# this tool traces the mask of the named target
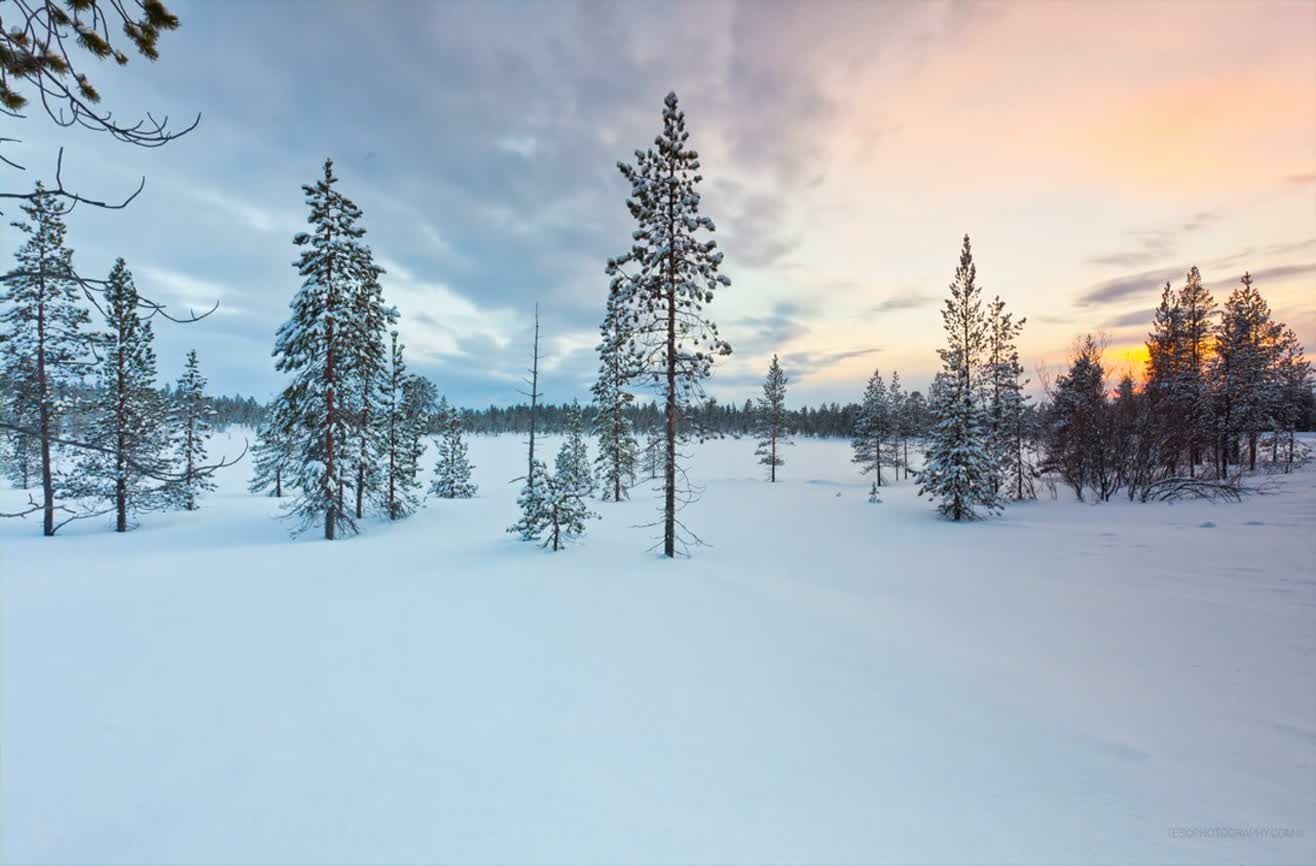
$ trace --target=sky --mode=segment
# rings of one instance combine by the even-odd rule
[[[220,307],[202,323],[157,328],[161,374],[172,379],[194,346],[215,392],[270,396],[282,385],[269,351],[298,285],[292,236],[306,225],[303,191],[332,156],[343,192],[358,202],[412,366],[463,406],[517,403],[537,303],[545,336],[542,391],[550,402],[588,396],[607,287],[605,260],[629,248],[628,188],[616,167],[659,132],[664,94],[677,91],[703,165],[703,212],[714,220],[731,283],[707,309],[735,350],[716,370],[707,390],[723,401],[753,397],[775,351],[790,379],[789,404],[857,400],[874,368],[923,388],[937,369],[941,308],[964,234],[971,235],[981,286],[1027,320],[1020,346],[1034,385],[1059,367],[1081,333],[1103,333],[1112,371],[1134,368],[1161,287],[1196,264],[1220,301],[1249,269],[1259,290],[1308,347],[1316,346],[1316,4],[1309,2],[798,2],[431,2],[171,0],[183,28],[161,37],[159,62],[93,66],[93,81],[120,118],[150,111],[199,128],[165,147],[146,151],[32,118],[5,122],[6,150],[27,172],[0,167],[7,190],[53,176],[55,148],[65,146],[64,181],[90,197],[121,198],[145,175],[144,193],[124,212],[79,208],[68,220],[80,272],[107,272],[116,256],[125,257],[142,291],[175,309]]]

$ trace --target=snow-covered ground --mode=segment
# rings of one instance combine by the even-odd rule
[[[651,554],[653,499],[595,506],[603,515],[580,545],[555,555],[508,537],[524,450],[518,437],[471,440],[480,498],[432,504],[412,519],[342,542],[290,541],[272,500],[244,494],[246,468],[231,470],[201,512],[146,515],[136,532],[116,536],[103,521],[71,526],[47,541],[34,522],[0,522],[0,846],[4,863],[1012,863],[1314,863],[1316,850],[1316,472],[1292,475],[1276,493],[1237,505],[1035,502],[982,525],[947,524],[903,482],[869,505],[843,442],[803,441],[789,452],[779,485],[762,482],[748,441],[719,441],[699,448],[694,474],[708,489],[684,517],[711,545],[676,563]],[[0,508],[22,496],[0,490]]]

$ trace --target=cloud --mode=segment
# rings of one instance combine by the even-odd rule
[[[1297,277],[1306,276],[1316,274],[1316,262],[1299,264],[1275,266],[1250,272],[1254,282],[1259,288],[1268,282],[1277,282]]]
[[[870,308],[870,312],[875,313],[894,312],[924,307],[937,303],[939,299],[935,296],[915,290],[907,290],[887,298]]]
[[[140,288],[144,296],[179,306],[190,313],[202,314],[215,306],[214,316],[244,316],[247,311],[232,300],[239,295],[234,289],[216,282],[166,268],[145,265],[133,268],[135,280],[145,284]],[[179,316],[180,312],[175,309],[170,311],[172,315]]]
[[[1182,279],[1188,268],[1175,267],[1141,272],[1118,277],[1101,282],[1091,287],[1078,297],[1076,303],[1080,306],[1092,306],[1113,303],[1134,295],[1156,295],[1167,281],[1172,282],[1176,279]]]
[[[506,136],[495,140],[494,145],[498,150],[515,155],[527,160],[533,159],[539,148],[539,141],[533,136]]]
[[[1100,327],[1104,329],[1115,328],[1124,328],[1142,325],[1150,325],[1154,315],[1154,311],[1149,309],[1140,309],[1127,312],[1105,320]]]

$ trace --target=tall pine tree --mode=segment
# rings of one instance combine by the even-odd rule
[[[713,220],[700,214],[700,164],[697,152],[688,147],[689,133],[675,93],[668,93],[664,103],[663,128],[650,149],[635,152],[635,165],[619,163],[619,170],[632,187],[627,206],[636,223],[629,252],[608,261],[607,270],[635,363],[636,376],[663,394],[664,424],[662,547],[665,556],[674,557],[682,541],[678,538],[677,501],[692,498],[693,490],[677,487],[684,475],[678,465],[680,441],[689,434],[689,416],[703,396],[702,381],[710,375],[714,359],[732,352],[703,311],[719,286],[730,286],[730,279],[718,273],[723,257],[714,240],[703,240],[698,232],[714,232]]]
[[[196,350],[187,353],[184,371],[176,385],[173,396],[170,417],[171,434],[175,463],[180,477],[171,484],[172,500],[185,510],[195,510],[200,497],[216,488],[211,473],[203,471],[207,454],[206,444],[212,433],[215,412],[205,392],[207,382],[200,370]]]
[[[769,481],[776,482],[776,468],[785,464],[785,460],[780,456],[780,449],[791,442],[786,426],[785,398],[787,379],[780,366],[778,358],[774,353],[763,387],[763,393],[755,409],[753,419],[758,440],[755,453],[761,464],[768,467]]]
[[[379,498],[382,509],[390,520],[399,520],[413,513],[420,503],[419,461],[424,451],[423,439],[433,406],[433,386],[427,380],[407,374],[403,350],[397,331],[391,333],[389,360],[379,395],[376,424],[383,457]]]
[[[598,348],[600,359],[598,378],[592,388],[595,406],[594,431],[599,440],[599,453],[596,459],[597,474],[603,500],[618,502],[628,495],[628,489],[635,476],[638,446],[630,416],[634,396],[626,389],[633,374],[628,366],[634,357],[627,351],[628,337],[617,307],[618,294],[610,293]]]
[[[345,368],[357,354],[353,344],[360,332],[353,320],[353,292],[363,259],[361,210],[337,190],[332,160],[325,160],[322,179],[304,187],[312,231],[297,234],[293,242],[303,250],[295,265],[304,282],[291,302],[291,317],[279,330],[275,343],[276,369],[293,376],[277,404],[280,417],[275,420],[292,440],[295,459],[291,484],[298,492],[286,512],[298,521],[297,532],[318,521],[322,524],[325,539],[334,540],[344,528],[354,532],[357,526],[343,504],[344,475],[357,467],[344,464],[344,454],[355,427],[345,402],[352,380]]]
[[[169,493],[159,479],[171,471],[168,456],[168,405],[156,385],[157,368],[151,322],[144,321],[139,311],[139,298],[130,272],[121,257],[110,273],[102,301],[107,330],[97,369],[95,397],[91,403],[89,440],[106,446],[109,451],[84,451],[69,485],[79,498],[108,503],[115,514],[115,531],[127,532],[132,514],[166,507]]]
[[[995,485],[998,469],[993,453],[987,411],[982,398],[990,325],[982,307],[982,292],[977,283],[969,236],[964,237],[959,264],[942,312],[946,346],[940,350],[943,380],[931,406],[934,422],[924,467],[919,473],[920,493],[935,500],[942,515],[956,521],[978,519],[1000,511],[1002,505]]]
[[[41,492],[35,507],[42,512],[44,536],[55,535],[58,485],[55,469],[56,443],[67,408],[62,395],[83,373],[91,344],[89,312],[78,302],[78,288],[72,264],[72,251],[66,247],[66,227],[56,198],[38,182],[32,197],[21,206],[26,219],[12,224],[25,238],[17,253],[15,267],[5,276],[0,297],[0,324],[4,325],[3,361],[8,389],[4,407],[9,422],[23,430],[10,432],[25,439],[21,453],[38,467]]]

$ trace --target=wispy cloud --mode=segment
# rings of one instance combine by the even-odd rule
[[[936,304],[940,300],[936,296],[916,290],[906,290],[906,291],[892,295],[870,308],[871,313],[887,313],[920,308]]]

